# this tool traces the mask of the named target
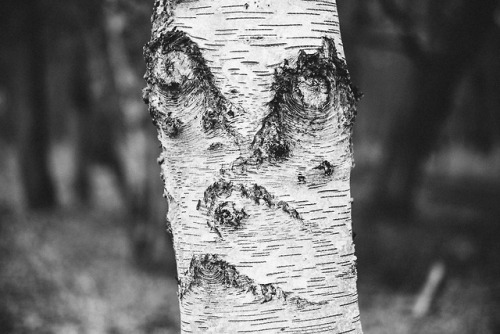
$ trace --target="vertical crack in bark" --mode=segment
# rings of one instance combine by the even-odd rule
[[[234,288],[252,294],[261,304],[275,300],[281,300],[284,304],[293,306],[301,309],[308,306],[323,305],[328,303],[326,301],[318,302],[312,302],[304,298],[297,296],[292,296],[292,292],[283,291],[279,286],[270,283],[262,284],[257,283],[252,279],[246,275],[240,274],[236,267],[221,259],[218,255],[212,254],[201,254],[192,256],[189,269],[184,274],[184,278],[179,280],[179,297],[181,301],[196,287],[200,287],[221,286],[225,288]]]
[[[197,44],[190,39],[186,33],[174,28],[174,30],[162,33],[156,38],[145,45],[144,50],[144,56],[146,60],[147,68],[145,79],[150,86],[155,85],[161,88],[161,92],[172,104],[177,105],[180,98],[191,94],[203,94],[203,111],[201,117],[201,124],[204,131],[208,133],[217,130],[222,130],[239,140],[239,136],[231,126],[229,119],[235,116],[236,107],[229,101],[225,97],[215,85],[214,78]],[[153,110],[149,109],[154,124],[163,124],[163,127],[171,128],[174,121],[177,126],[173,133],[177,134],[182,122],[178,120],[173,121],[170,113],[159,110]],[[150,87],[142,91],[144,102],[149,102]],[[157,54],[158,50],[161,54]]]

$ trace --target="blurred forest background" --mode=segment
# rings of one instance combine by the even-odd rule
[[[3,0],[0,19],[0,333],[106,333],[179,333],[174,254],[163,222],[166,211],[156,159],[159,152],[155,131],[141,97],[145,67],[141,51],[149,36],[152,0]],[[362,322],[366,333],[468,333],[491,334],[500,333],[500,205],[500,2],[496,0],[420,0],[338,0],[346,56],[354,82],[366,94],[359,105],[354,142],[356,166],[353,172],[352,185]]]

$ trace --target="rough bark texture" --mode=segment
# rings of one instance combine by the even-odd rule
[[[144,98],[158,132],[162,150],[159,160],[169,206],[168,219],[173,238],[179,277],[182,333],[361,333],[356,286],[356,271],[351,222],[350,171],[352,167],[351,135],[358,93],[351,84],[344,60],[335,2],[310,0],[239,1],[229,0],[159,1],[154,2],[152,39],[145,47],[147,68]]]

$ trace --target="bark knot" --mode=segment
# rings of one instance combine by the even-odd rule
[[[156,38],[145,45],[144,51],[147,67],[145,78],[149,85],[157,85],[160,89],[162,95],[176,105],[180,99],[184,99],[186,104],[191,102],[195,94],[202,105],[200,121],[204,132],[210,132],[220,130],[224,131],[237,138],[237,133],[230,127],[229,118],[235,116],[236,107],[231,104],[220,91],[215,84],[214,76],[207,64],[198,45],[184,32],[175,28],[170,31],[163,32]]]
[[[242,209],[237,209],[234,202],[226,202],[228,201],[220,203],[215,209],[214,212],[214,217],[217,222],[222,225],[236,227],[240,226],[242,220],[248,217],[248,214]]]
[[[227,289],[234,288],[247,293],[251,293],[259,303],[265,303],[276,300],[281,302],[285,305],[290,305],[299,309],[302,309],[308,306],[313,306],[326,304],[328,302],[312,302],[298,296],[292,296],[292,293],[285,291],[275,284],[271,283],[260,284],[256,282],[249,277],[240,273],[235,266],[230,264],[214,254],[201,254],[197,255],[193,255],[189,268],[184,274],[184,279],[179,280],[180,288],[179,297],[182,301],[194,288],[204,286],[208,287],[212,286],[217,287],[222,287]]]
[[[349,129],[353,125],[355,114],[355,104],[361,96],[356,87],[352,85],[345,61],[339,58],[333,39],[324,38],[322,46],[315,53],[309,54],[300,49],[294,67],[288,60],[284,60],[283,65],[275,70],[273,83],[271,87],[274,97],[268,102],[269,114],[263,119],[261,127],[255,135],[252,143],[253,155],[247,160],[247,164],[259,164],[265,161],[279,161],[289,158],[292,154],[296,142],[295,137],[298,132],[308,134],[312,131],[323,129],[328,121],[332,119],[332,110],[342,107],[343,114],[339,116],[340,124]]]

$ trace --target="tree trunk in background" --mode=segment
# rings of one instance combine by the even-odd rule
[[[422,175],[422,165],[438,141],[443,125],[451,111],[455,88],[459,81],[460,71],[449,70],[446,65],[416,69],[414,88],[415,95],[413,106],[408,112],[402,112],[394,118],[393,124],[389,129],[387,139],[384,145],[386,155],[375,191],[375,201],[380,201],[382,210],[387,213],[398,215],[408,215],[412,214],[415,197],[415,193],[418,189],[418,183]]]
[[[178,270],[182,333],[361,333],[356,286],[356,270],[351,221],[350,173],[352,166],[351,135],[358,93],[351,84],[344,59],[335,1],[259,0],[245,3],[226,0],[173,1],[157,0],[154,5],[152,38],[144,49],[147,63],[145,98],[157,129],[162,151],[159,161],[164,182]]]
[[[26,21],[28,37],[26,41],[28,51],[27,56],[25,80],[26,88],[26,111],[22,120],[22,137],[20,149],[20,164],[26,203],[29,208],[38,209],[50,208],[56,205],[56,197],[54,185],[49,170],[49,150],[50,144],[49,121],[46,86],[46,53],[44,39],[43,5],[38,1],[27,1],[26,8]]]
[[[116,178],[119,193],[123,195],[123,200],[127,202],[129,191],[125,169],[125,159],[120,146],[124,137],[124,118],[120,104],[119,93],[114,78],[113,70],[107,47],[107,38],[102,10],[98,7],[93,8],[94,20],[92,20],[83,32],[87,63],[86,67],[90,82],[91,107],[90,114],[89,128],[81,132],[80,143],[90,151],[92,162],[107,167],[112,171]]]
[[[130,61],[124,38],[125,29],[128,23],[125,13],[115,6],[109,5],[105,10],[104,22],[106,27],[107,45],[120,105],[124,120],[125,138],[121,142],[128,188],[128,194],[127,205],[130,210],[131,226],[130,233],[136,259],[138,264],[147,269],[152,269],[156,270],[162,266],[164,270],[168,265],[169,259],[173,259],[173,254],[169,255],[171,244],[164,235],[157,232],[164,227],[166,206],[161,197],[162,191],[162,186],[157,177],[159,169],[154,163],[159,152],[149,116],[145,112],[145,107],[140,98],[140,88],[143,84],[140,74],[136,72]],[[176,270],[169,270],[173,274]]]
[[[86,205],[90,203],[91,195],[90,169],[92,158],[91,136],[92,130],[92,95],[90,90],[91,84],[91,79],[89,73],[89,58],[85,41],[83,29],[80,29],[74,57],[73,81],[72,98],[75,104],[76,116],[75,165],[76,171],[73,185],[75,189],[75,193],[79,201]]]
[[[419,54],[411,54],[408,50],[407,55],[415,64],[414,90],[415,96],[411,109],[407,112],[402,112],[391,122],[384,146],[384,161],[380,169],[380,176],[374,188],[374,195],[378,210],[399,215],[409,215],[413,212],[415,196],[423,171],[423,164],[436,146],[445,122],[452,111],[457,88],[467,71],[476,60],[482,44],[494,26],[493,14],[497,6],[497,0],[487,0],[483,1],[465,1],[457,8],[461,9],[452,16],[452,22],[444,22],[450,14],[437,9],[444,4],[440,2],[432,2],[436,9],[431,13],[436,16],[430,22],[436,26],[429,37],[430,45]]]

